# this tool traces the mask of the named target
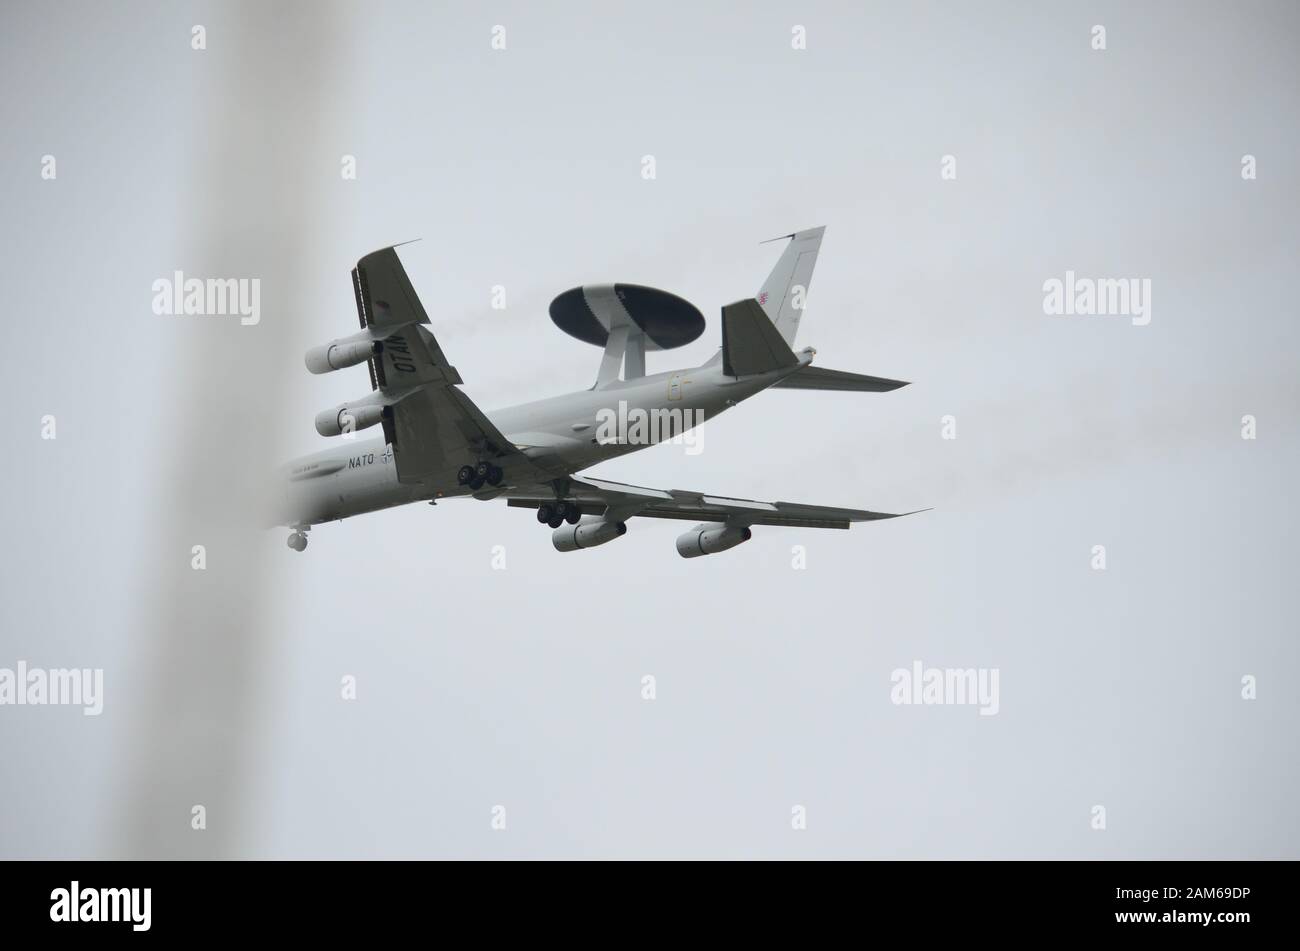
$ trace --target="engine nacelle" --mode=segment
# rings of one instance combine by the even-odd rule
[[[749,527],[730,527],[717,523],[703,523],[678,537],[676,541],[677,550],[682,557],[691,558],[724,551],[749,540],[753,536]]]
[[[371,338],[368,333],[362,333],[311,348],[305,355],[305,365],[312,374],[321,374],[360,364],[383,352],[383,342]]]
[[[585,518],[576,525],[565,525],[555,530],[552,537],[554,546],[557,551],[564,552],[593,547],[604,544],[626,533],[627,529],[625,522],[608,521],[600,517]]]
[[[389,406],[380,404],[363,404],[353,405],[343,404],[333,409],[323,411],[315,416],[315,428],[321,436],[337,436],[347,431],[360,431],[392,418],[392,411]]]

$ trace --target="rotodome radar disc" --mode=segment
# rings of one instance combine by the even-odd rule
[[[668,350],[688,344],[697,339],[705,330],[705,319],[699,310],[689,302],[669,292],[640,285],[619,283],[610,285],[588,285],[571,289],[556,297],[549,306],[550,317],[560,329],[577,339],[601,347],[606,345],[611,328],[626,325],[636,326],[646,335],[646,350]]]

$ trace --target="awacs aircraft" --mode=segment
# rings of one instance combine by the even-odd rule
[[[564,292],[550,306],[551,319],[568,334],[604,349],[597,380],[589,389],[484,414],[460,389],[461,379],[429,329],[430,321],[393,247],[363,256],[352,273],[361,332],[312,349],[306,355],[307,369],[318,374],[367,363],[373,393],[319,414],[314,423],[321,436],[339,436],[380,425],[384,436],[364,443],[348,438],[346,445],[297,460],[287,470],[289,547],[302,552],[312,525],[413,502],[467,496],[534,510],[538,521],[553,528],[553,547],[563,552],[605,544],[623,535],[632,517],[680,519],[699,523],[677,539],[677,552],[688,558],[724,551],[750,539],[754,525],[847,529],[851,523],[895,517],[887,513],[783,502],[761,502],[690,491],[644,488],[576,474],[597,464],[674,436],[768,388],[879,392],[901,388],[903,382],[812,366],[814,349],[792,350],[824,228],[795,233],[757,296],[722,307],[722,348],[700,367],[646,375],[645,352],[679,347],[700,337],[706,321],[693,305],[667,292],[632,284],[587,285]]]

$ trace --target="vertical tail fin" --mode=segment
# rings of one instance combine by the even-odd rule
[[[792,239],[756,297],[759,303],[788,345],[793,345],[803,311],[806,296],[825,229],[824,225],[787,236]]]

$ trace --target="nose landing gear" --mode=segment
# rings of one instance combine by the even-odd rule
[[[295,531],[287,538],[287,546],[291,549],[298,552],[304,551],[307,546],[308,540],[305,534],[301,532]]]

